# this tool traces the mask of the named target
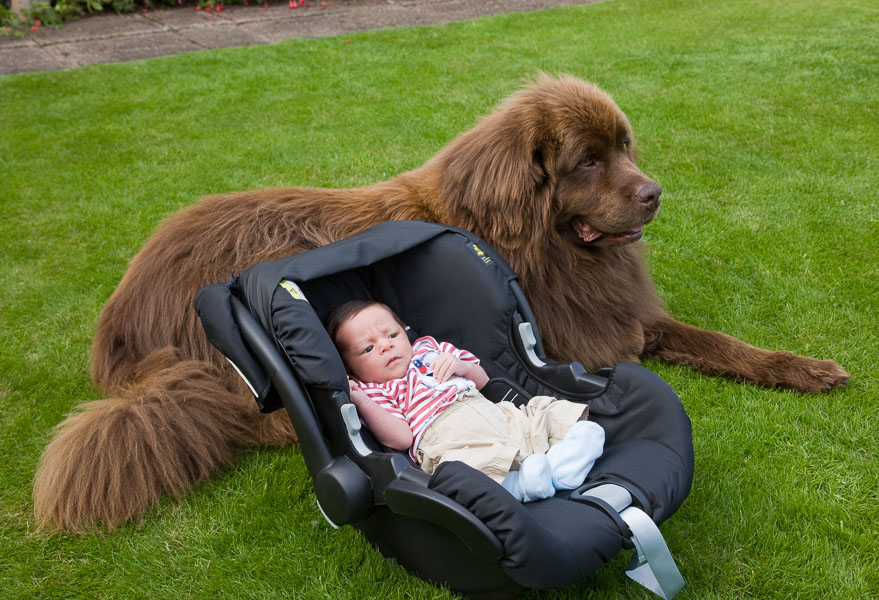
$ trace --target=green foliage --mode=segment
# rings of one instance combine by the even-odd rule
[[[17,17],[10,9],[11,0],[2,0],[0,7],[0,35],[20,35],[29,30],[36,31],[42,26],[59,26],[67,21],[86,15],[110,9],[117,14],[129,13],[139,9],[147,11],[163,5],[170,6],[180,6],[187,0],[53,0],[37,3],[24,12],[23,18]],[[267,2],[252,0],[194,0],[195,10],[205,9],[207,12],[224,10],[227,5],[267,4]],[[305,4],[305,0],[294,0],[290,7],[300,4]]]
[[[56,424],[79,403],[102,396],[88,381],[88,352],[98,313],[139,248],[163,218],[205,194],[281,185],[348,187],[379,181],[421,164],[538,71],[573,73],[606,88],[629,115],[642,150],[641,167],[663,185],[663,209],[645,233],[649,266],[670,311],[685,322],[734,335],[756,345],[838,360],[853,376],[849,387],[824,396],[808,396],[707,377],[680,366],[647,363],[676,389],[692,418],[697,464],[693,491],[681,510],[661,526],[687,583],[679,599],[879,598],[879,470],[876,451],[879,428],[879,226],[876,196],[879,168],[879,43],[876,11],[871,0],[713,0],[618,0],[587,6],[505,15],[441,26],[370,32],[264,46],[200,52],[147,61],[0,77],[0,478],[0,595],[4,598],[452,598],[383,558],[349,527],[335,532],[322,521],[298,448],[250,450],[225,473],[113,534],[35,536],[29,490],[37,461]],[[627,556],[621,556],[579,585],[540,594],[539,598],[653,598],[622,574]]]
[[[0,5],[0,25],[11,31],[0,30],[4,33],[9,34],[41,26],[57,26],[65,22],[83,15],[102,11],[106,9],[114,11],[118,14],[132,12],[139,7],[145,9],[153,8],[157,3],[175,6],[183,2],[180,0],[51,0],[47,2],[38,2],[25,12],[23,20],[16,17],[10,9],[10,0],[4,0],[5,4]]]
[[[8,0],[4,0],[4,2],[0,3],[0,27],[4,28],[0,30],[0,35],[9,35],[23,26],[21,19],[11,11],[11,2]]]

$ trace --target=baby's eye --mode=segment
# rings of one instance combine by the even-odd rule
[[[398,332],[395,332],[389,335],[390,338],[393,339],[397,337],[398,337]]]
[[[374,345],[369,345],[363,350],[362,354],[367,354],[371,352],[374,348]]]

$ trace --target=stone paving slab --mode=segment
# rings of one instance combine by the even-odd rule
[[[260,35],[270,43],[277,43],[295,37],[307,38],[322,37],[346,32],[340,29],[338,23],[330,28],[323,22],[316,19],[313,27],[301,27],[301,22],[297,36],[290,36],[290,24],[284,20],[267,20],[243,22],[236,26],[241,30],[246,31],[254,35]]]
[[[122,62],[198,50],[279,42],[289,39],[323,37],[373,29],[446,23],[502,13],[530,11],[554,7],[588,4],[602,0],[308,0],[304,8],[290,9],[287,4],[278,4],[277,0],[271,5],[231,6],[220,12],[197,11],[191,6],[120,15],[108,14],[93,15],[67,23],[61,28],[43,28],[25,38],[13,38],[0,35],[0,75],[46,70],[63,70],[96,63]]]
[[[141,35],[133,35],[122,38],[111,38],[95,40],[88,43],[64,43],[45,47],[49,50],[60,55],[69,66],[66,68],[82,66],[98,63],[113,63],[157,57],[204,49],[205,48],[173,32],[162,31],[154,33]]]
[[[324,6],[315,0],[311,0],[304,8],[292,9],[286,4],[272,4],[267,8],[258,3],[248,6],[238,5],[228,6],[218,15],[223,18],[238,23],[256,22],[276,20],[289,20],[293,22],[302,19],[318,18],[331,20],[341,13],[363,9],[378,4],[387,4],[387,0],[382,1],[372,0],[362,0],[350,3],[328,2]]]
[[[90,40],[98,40],[159,32],[163,30],[163,26],[146,18],[140,14],[98,14],[72,21],[59,28],[43,27],[37,32],[30,36],[33,41],[42,46],[60,43],[82,42]]]
[[[38,45],[32,40],[28,38],[22,38],[0,35],[0,49],[7,48],[13,48],[34,47]]]
[[[232,21],[226,16],[227,10],[220,13],[197,11],[191,7],[181,9],[157,10],[142,14],[143,18],[148,19],[164,29],[178,30],[192,28],[207,28],[226,25]]]
[[[56,70],[59,68],[56,60],[43,49],[35,45],[27,47],[10,47],[6,48],[0,47],[0,74],[10,74],[30,72],[35,71]]]
[[[221,48],[247,46],[270,43],[274,40],[265,36],[259,27],[249,30],[230,22],[228,24],[209,27],[195,27],[179,31],[180,36],[204,48]]]

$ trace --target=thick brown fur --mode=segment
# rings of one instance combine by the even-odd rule
[[[238,448],[253,445],[284,445],[296,440],[283,410],[263,417],[237,377],[208,343],[192,307],[193,296],[205,284],[224,280],[250,265],[330,243],[386,220],[425,219],[470,229],[501,252],[517,272],[534,311],[549,356],[578,361],[591,369],[648,356],[691,366],[707,372],[768,385],[818,393],[844,384],[849,376],[833,362],[758,349],[723,334],[693,328],[669,317],[654,291],[637,242],[642,226],[656,216],[661,189],[634,166],[632,127],[610,97],[594,87],[572,77],[541,77],[455,140],[422,167],[369,187],[341,190],[294,188],[254,191],[209,197],[167,219],[139,252],[101,314],[92,352],[94,382],[112,398],[88,403],[62,423],[43,456],[35,479],[34,498],[37,521],[42,530],[82,530],[101,524],[110,528],[141,514],[165,493],[178,495],[231,462]]]

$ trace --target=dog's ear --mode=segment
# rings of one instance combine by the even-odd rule
[[[495,245],[513,247],[529,242],[552,222],[551,198],[554,181],[550,152],[535,127],[528,127],[527,116],[511,110],[505,110],[488,116],[473,129],[457,138],[439,157],[442,174],[442,192],[445,208],[454,218],[454,222],[486,238]]]

